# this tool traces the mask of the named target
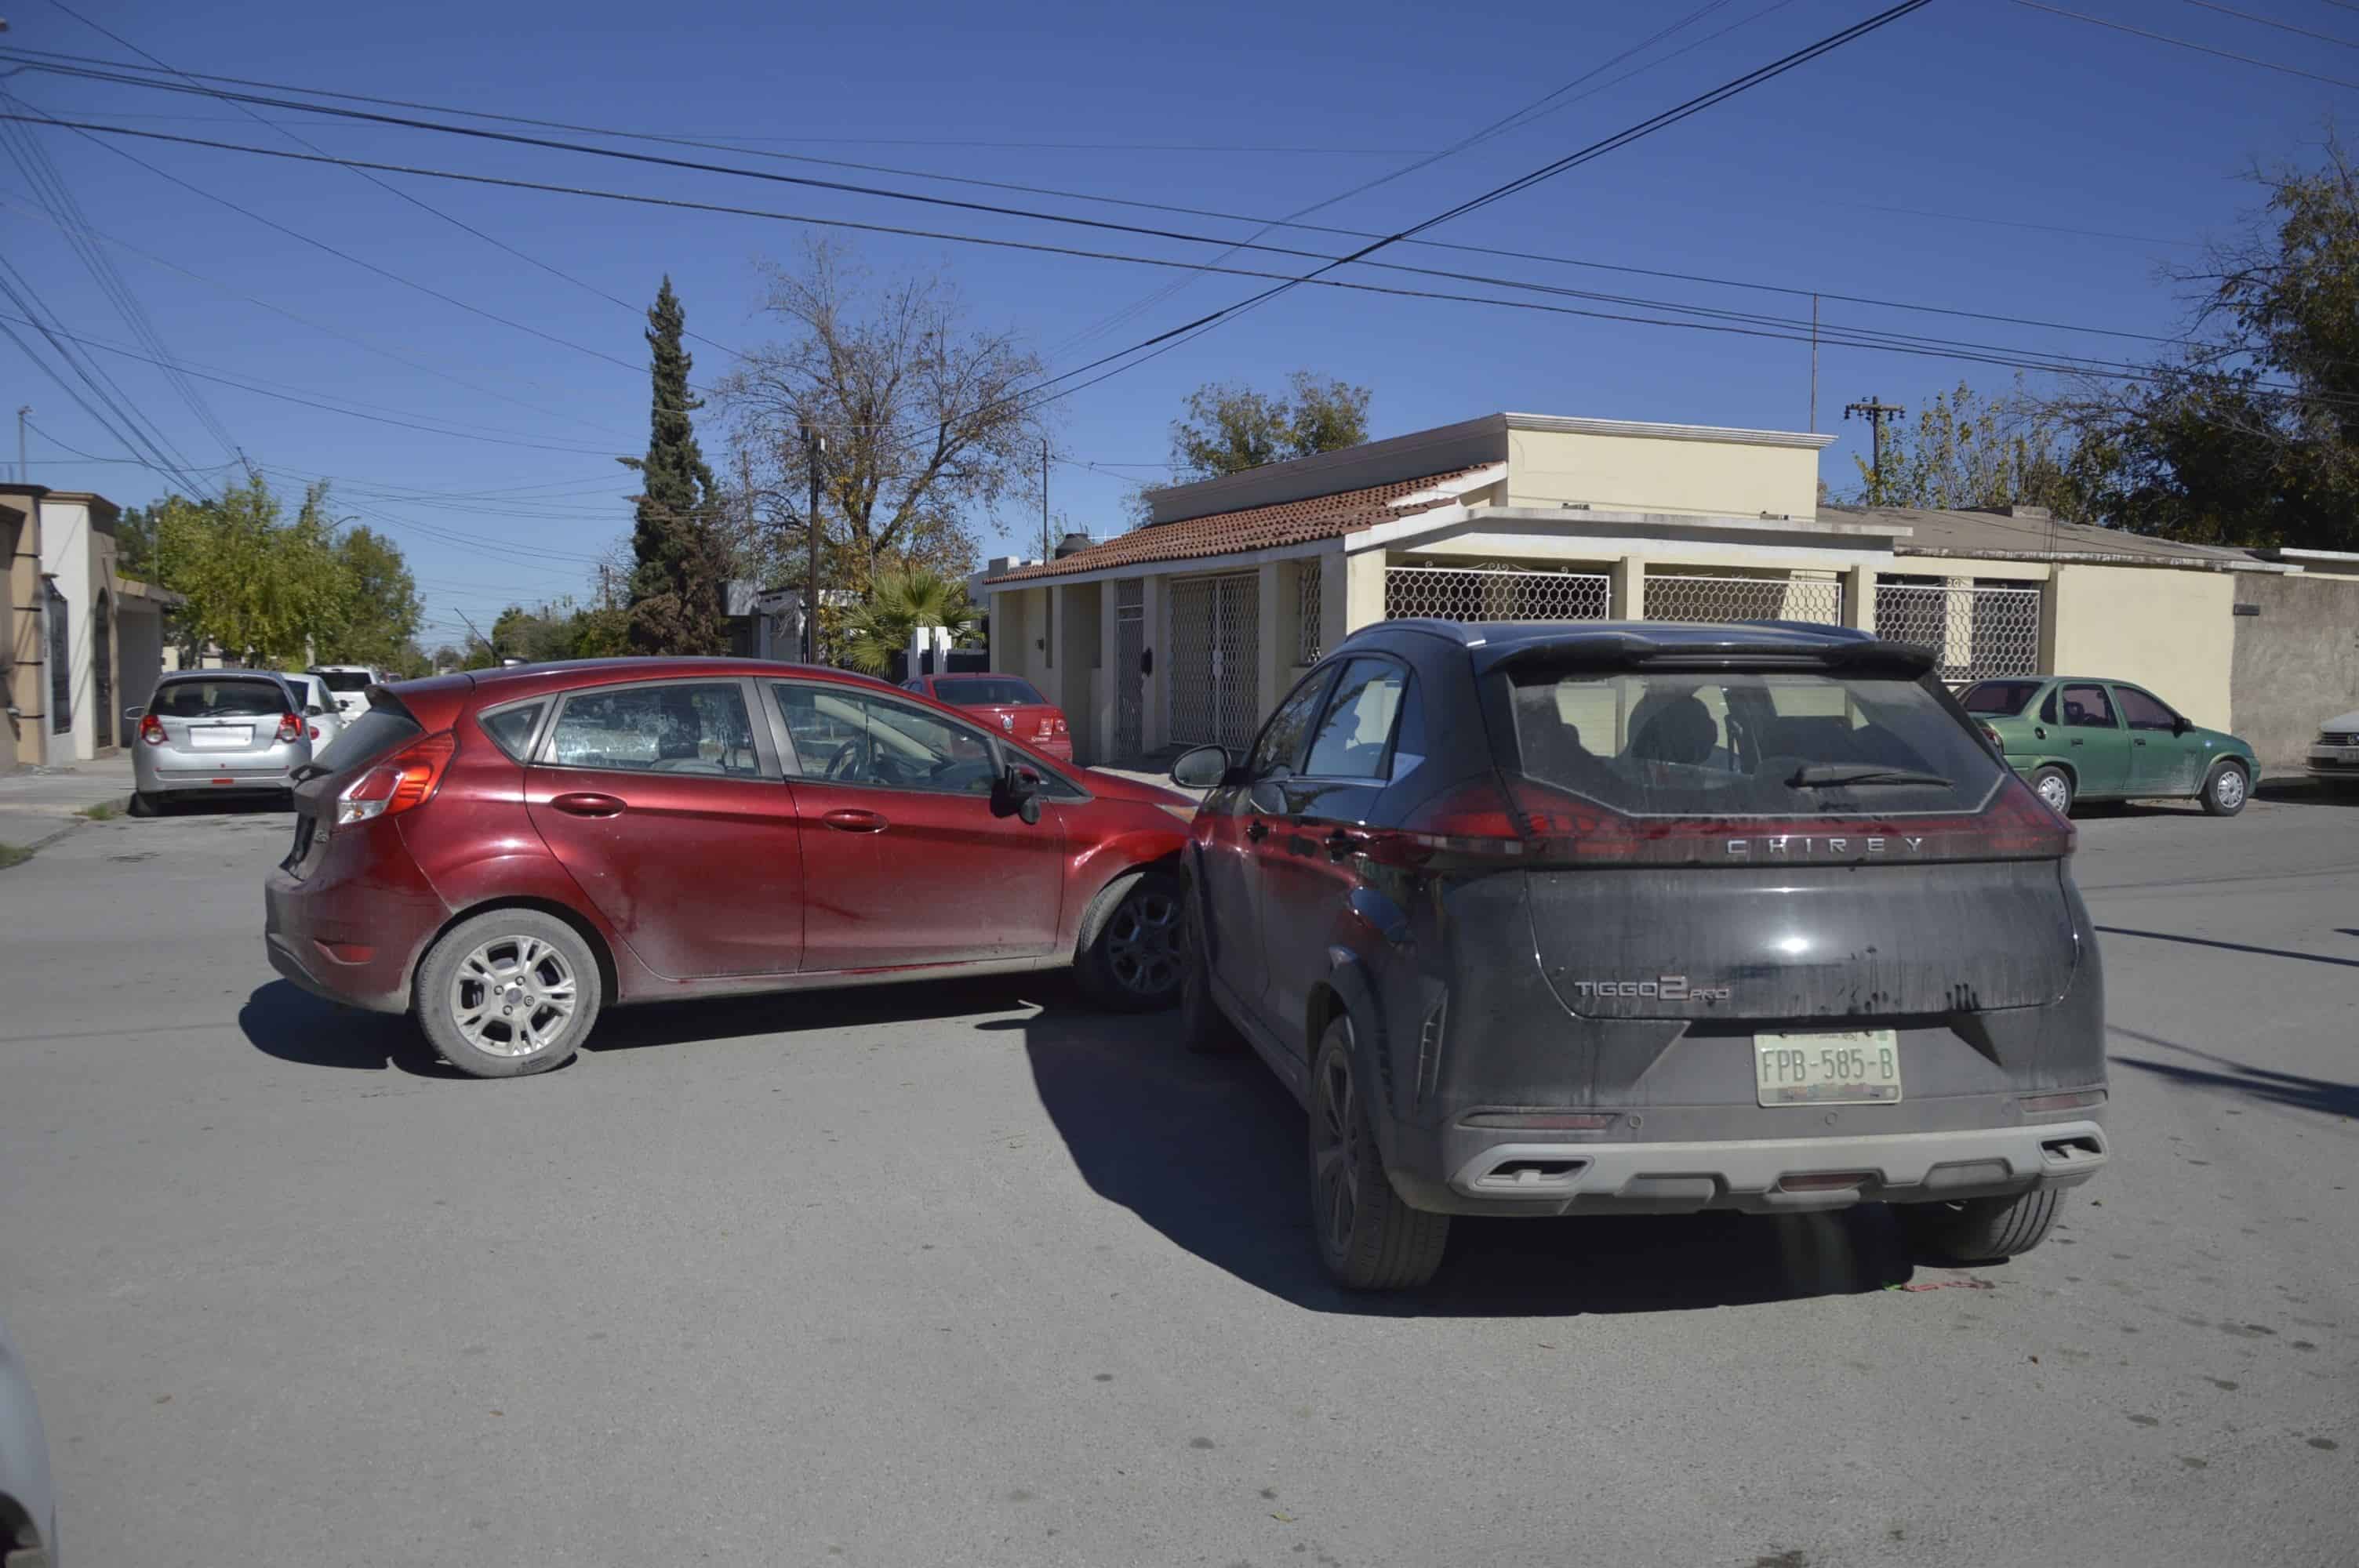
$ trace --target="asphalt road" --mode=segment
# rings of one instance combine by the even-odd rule
[[[2078,873],[2107,933],[2117,1157],[2041,1252],[1971,1273],[1912,1267],[1881,1210],[1786,1220],[1733,1217],[1463,1225],[1437,1285],[1405,1301],[1354,1300],[1322,1284],[1307,1238],[1299,1114],[1255,1063],[1187,1058],[1168,1024],[1094,1015],[1060,980],[863,991],[615,1013],[574,1066],[516,1084],[452,1078],[398,1022],[339,1011],[277,983],[261,957],[259,881],[288,831],[277,813],[92,823],[0,877],[0,1311],[33,1365],[55,1454],[68,1565],[503,1563],[1408,1564],[2351,1563],[2359,1542],[2359,808],[2262,801],[2230,823],[2164,809],[2085,820]]]

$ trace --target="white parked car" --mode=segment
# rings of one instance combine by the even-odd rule
[[[2353,711],[2326,721],[2308,752],[2307,773],[2313,780],[2343,786],[2359,785],[2359,711]]]
[[[367,691],[372,685],[383,684],[385,677],[382,673],[369,666],[352,665],[312,666],[307,673],[321,679],[334,697],[334,706],[347,722],[356,718],[368,708]]]
[[[305,704],[305,719],[315,761],[342,731],[345,720],[335,694],[321,676],[308,673],[289,673],[285,677]]]

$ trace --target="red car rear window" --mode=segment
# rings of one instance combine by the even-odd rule
[[[944,677],[934,682],[934,694],[939,700],[957,706],[1008,706],[1046,705],[1046,700],[1027,680],[1001,676]]]

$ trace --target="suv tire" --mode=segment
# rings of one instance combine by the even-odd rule
[[[2232,816],[2241,813],[2250,794],[2250,782],[2244,769],[2235,762],[2223,762],[2216,765],[2206,780],[2199,798],[2205,812],[2215,816]]]
[[[1358,1089],[1350,1019],[1338,1016],[1324,1030],[1312,1066],[1309,1166],[1313,1227],[1322,1263],[1332,1279],[1349,1290],[1379,1291],[1412,1288],[1428,1283],[1440,1265],[1450,1231],[1450,1216],[1414,1209],[1399,1197],[1386,1173],[1368,1108]]]
[[[2076,794],[2071,777],[2065,770],[2049,764],[2036,770],[2028,781],[2035,793],[2060,816],[2069,817]]]
[[[1142,1012],[1169,1008],[1180,999],[1184,957],[1184,887],[1176,873],[1159,866],[1125,872],[1111,881],[1090,904],[1081,925],[1075,958],[1078,979],[1092,1000],[1111,1011]]]
[[[520,1076],[548,1071],[570,1060],[594,1026],[603,1004],[603,975],[588,943],[567,923],[536,909],[495,909],[465,920],[444,933],[419,964],[412,989],[412,1011],[428,1041],[462,1074],[486,1078]],[[497,986],[502,980],[509,987],[505,998]]]
[[[1898,1214],[1912,1238],[1924,1251],[1940,1262],[1958,1266],[2005,1260],[2033,1249],[2046,1238],[2061,1207],[2062,1188],[2038,1188],[2010,1197],[1990,1197],[1900,1206]]]

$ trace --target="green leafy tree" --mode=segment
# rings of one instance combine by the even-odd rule
[[[364,527],[353,527],[334,546],[348,580],[348,610],[342,625],[318,648],[316,656],[329,662],[364,664],[380,667],[394,666],[417,629],[423,613],[412,575],[399,548],[385,536]]]
[[[351,587],[346,568],[330,537],[322,486],[311,487],[297,517],[289,522],[265,481],[258,477],[227,487],[217,503],[170,496],[155,510],[156,547],[162,560],[163,585],[188,597],[177,621],[185,638],[198,644],[215,643],[231,656],[248,665],[301,662],[340,633],[349,615]]]
[[[847,667],[868,674],[884,676],[890,668],[894,651],[908,648],[917,628],[948,627],[956,641],[973,634],[976,622],[963,583],[924,567],[882,570],[873,582],[867,599],[848,609],[833,639]]]
[[[1897,425],[1886,433],[1881,476],[1866,459],[1855,456],[1862,501],[1868,505],[1938,509],[1996,509],[2014,504],[2043,505],[2069,517],[2084,501],[2062,451],[2063,430],[2060,421],[2022,395],[1987,400],[1962,382],[1953,391],[1938,395],[1917,410],[1913,421]]]
[[[724,557],[714,525],[715,483],[693,434],[690,414],[702,404],[690,393],[690,357],[681,344],[685,313],[667,276],[648,314],[647,343],[652,356],[650,438],[645,458],[622,460],[639,472],[642,491],[636,503],[628,623],[632,651],[656,654],[710,654],[725,651]]]
[[[158,507],[126,507],[118,517],[115,532],[116,548],[116,570],[125,578],[143,581],[153,581],[157,518]]]
[[[1217,477],[1271,463],[1346,448],[1365,442],[1371,390],[1302,370],[1289,377],[1290,393],[1266,393],[1236,384],[1208,384],[1189,396],[1186,412],[1171,427],[1171,454],[1178,482]]]
[[[2359,549],[2359,171],[2338,137],[2329,133],[2315,166],[2255,167],[2250,177],[2267,198],[2238,235],[2214,247],[2202,265],[2175,274],[2193,307],[2188,346],[2166,362],[2145,367],[2142,380],[2086,385],[2053,401],[2076,435],[2073,463],[2087,485],[2090,513],[2110,524],[2142,533],[2223,545]]]

